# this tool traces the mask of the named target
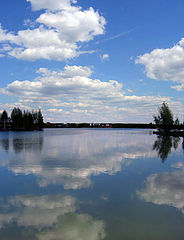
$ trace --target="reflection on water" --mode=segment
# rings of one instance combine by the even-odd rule
[[[9,198],[4,204],[2,199],[1,203],[0,224],[0,230],[9,229],[10,226],[15,225],[17,226],[18,230],[19,239],[23,239],[22,232],[29,228],[33,229],[32,230],[32,235],[33,239],[48,240],[59,239],[72,240],[70,239],[83,240],[87,239],[92,240],[102,240],[105,236],[104,225],[103,221],[93,219],[90,215],[86,214],[76,214],[76,199],[68,195],[62,196],[64,195],[45,195],[43,196],[17,196]],[[8,235],[6,239],[10,239]]]
[[[37,137],[39,138],[17,138],[13,139],[13,146],[15,153],[19,153],[23,151],[31,150],[36,151],[40,151],[42,150],[43,142],[43,138],[41,137]]]
[[[0,226],[2,228],[8,224],[12,224],[14,221],[18,226],[22,226],[26,227],[31,226],[40,229],[47,227],[52,226],[57,223],[57,218],[61,215],[75,211],[75,199],[70,196],[57,195],[53,196],[46,195],[42,196],[17,196],[8,198],[5,203],[1,202],[1,203]],[[2,209],[3,211],[5,213],[2,213]]]
[[[61,135],[57,134],[53,136],[48,132],[43,136],[22,136],[18,138],[15,137],[9,141],[13,147],[14,152],[20,156],[8,156],[6,160],[2,160],[0,164],[7,165],[9,170],[11,170],[17,174],[33,174],[38,177],[37,181],[40,186],[44,187],[50,184],[63,184],[66,189],[78,189],[91,186],[90,176],[96,176],[102,173],[112,175],[122,170],[122,165],[129,165],[133,159],[155,155],[147,139],[151,136],[145,134],[144,136],[135,134],[121,134],[121,132],[115,133],[106,131],[102,132],[88,131],[83,130],[82,134],[75,134],[71,135],[72,131],[66,134],[66,129]],[[37,152],[38,148],[41,152]],[[44,136],[44,146],[43,143],[43,138]]]
[[[154,174],[149,176],[146,181],[146,185],[144,189],[140,191],[137,192],[140,197],[147,202],[151,202],[158,205],[167,205],[172,206],[178,209],[184,214],[184,167],[183,163],[180,163],[180,166],[181,170],[179,171],[174,171],[170,173]],[[175,167],[179,167],[179,165],[177,166],[172,166]]]
[[[1,148],[7,151],[9,150],[9,139],[7,138],[3,139],[0,139],[0,148]]]
[[[156,173],[149,175],[146,179],[144,188],[136,191],[138,197],[146,202],[149,202],[160,206],[165,205],[173,207],[179,210],[184,215],[184,164],[181,160],[182,156],[180,153],[179,160],[175,163],[171,164],[171,170],[168,172],[160,173]],[[166,135],[159,135],[153,145],[153,149],[157,151],[159,156],[162,160],[164,163],[174,148],[175,152],[179,146],[181,141],[180,137],[174,137]],[[184,146],[184,137],[182,143],[182,149]],[[177,171],[175,170],[172,169],[177,169]]]
[[[168,157],[168,156],[171,152],[172,148],[174,148],[176,150],[178,148],[180,141],[180,137],[175,137],[167,135],[159,135],[158,137],[157,135],[157,139],[154,143],[153,146],[153,150],[156,150],[158,154],[158,155],[162,160],[162,162],[165,162]]]
[[[49,230],[44,232],[40,233],[37,235],[39,240],[48,240],[61,239],[70,240],[74,239],[79,240],[87,240],[85,239],[92,240],[101,240],[105,238],[105,236],[104,225],[102,221],[96,220],[95,220],[90,216],[86,214],[77,214],[73,213],[71,214],[67,214],[58,218],[58,222],[55,228]]]
[[[14,152],[17,153],[21,153],[22,151],[26,152],[27,151],[33,151],[38,152],[36,151],[41,151],[43,146],[43,136],[28,137],[22,136],[18,136],[20,137],[10,138],[0,138],[0,148],[5,150],[8,151],[13,147]]]
[[[184,240],[184,192],[184,169],[182,143],[178,138],[161,138],[151,134],[150,130],[146,131],[142,130],[100,129],[48,129],[42,132],[0,132],[0,239],[13,240],[93,240],[118,240],[127,239],[134,240],[138,239],[145,240]],[[164,162],[169,155],[171,161],[166,161],[164,165],[157,161],[157,152]]]

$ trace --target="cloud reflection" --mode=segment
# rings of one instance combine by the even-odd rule
[[[184,169],[180,170],[169,173],[154,174],[150,176],[146,179],[146,184],[145,188],[140,191],[137,191],[138,196],[142,199],[147,202],[151,202],[158,205],[163,205],[163,204],[167,205],[172,206],[178,209],[184,214],[184,190],[183,192],[184,186]],[[180,163],[179,163],[173,166],[177,167],[175,168],[179,168],[184,165]]]
[[[8,200],[4,206],[8,210],[7,213],[0,213],[0,226],[1,228],[8,224],[16,222],[18,226],[30,227],[28,226],[36,227],[37,229],[41,229],[45,227],[53,226],[53,224],[57,223],[57,218],[61,215],[75,211],[76,207],[75,208],[76,199],[70,196],[57,195],[55,196],[43,195],[45,196],[19,196],[13,197]],[[11,209],[15,209],[12,212]]]
[[[79,240],[87,240],[85,239],[92,240],[101,240],[105,238],[105,236],[104,225],[102,221],[96,220],[95,220],[90,216],[86,214],[78,214],[70,213],[72,214],[67,214],[59,219],[57,225],[54,229],[38,234],[37,236],[39,240],[74,240],[72,239]]]
[[[112,175],[122,170],[122,166],[129,166],[134,159],[154,156],[155,154],[150,143],[152,140],[153,136],[149,135],[139,135],[129,134],[128,131],[124,132],[122,131],[88,130],[61,129],[58,131],[46,131],[43,136],[44,140],[41,144],[42,148],[41,152],[37,151],[30,151],[23,147],[24,151],[20,150],[19,143],[18,146],[13,142],[17,142],[16,137],[12,141],[14,150],[11,151],[11,146],[6,160],[4,159],[0,162],[1,166],[6,166],[16,174],[34,174],[37,178],[37,182],[39,186],[44,187],[50,184],[63,184],[65,189],[77,189],[91,186],[91,176],[96,176],[100,174],[107,174]],[[20,141],[22,146],[26,146],[29,141],[26,137]]]
[[[47,240],[51,240],[55,239],[60,240],[64,239],[66,240],[70,240],[74,239],[79,240],[87,239],[92,240],[100,240],[104,239],[105,235],[104,225],[103,221],[93,219],[90,215],[86,214],[81,214],[75,213],[76,209],[76,204],[77,200],[75,198],[68,195],[45,195],[41,196],[17,196],[9,198],[6,203],[1,202],[0,219],[0,229],[8,229],[11,224],[15,224],[18,231],[23,229],[27,231],[31,229],[35,238],[33,239]]]

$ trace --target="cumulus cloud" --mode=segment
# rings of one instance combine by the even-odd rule
[[[105,97],[115,98],[119,96],[123,96],[123,93],[121,89],[122,85],[116,81],[110,80],[107,82],[103,82],[99,80],[89,78],[92,72],[90,68],[86,67],[76,66],[66,66],[63,72],[50,71],[50,70],[43,68],[39,69],[38,73],[42,76],[31,82],[27,80],[25,81],[15,81],[9,84],[3,91],[4,93],[18,95],[19,95],[21,91],[23,95],[27,97],[42,96],[66,96],[68,95],[81,98],[92,95],[94,98],[98,98],[103,93],[102,99]]]
[[[146,181],[146,187],[140,191],[137,192],[138,196],[139,196],[144,200],[147,202],[151,202],[158,205],[167,205],[172,206],[178,209],[184,214],[184,191],[183,193],[184,185],[184,171],[182,170],[178,170],[180,171],[175,171],[170,173],[154,174],[148,177]]]
[[[94,36],[103,34],[104,32],[105,19],[102,17],[100,17],[99,13],[94,11],[94,10],[91,6],[88,10],[84,11],[79,10],[79,8],[74,8],[73,7],[71,11],[63,11],[55,13],[51,12],[47,12],[41,15],[40,16],[37,20],[37,22],[53,28],[53,27],[58,30],[62,38],[63,38],[68,42],[85,42],[93,39],[95,37]]]
[[[152,116],[157,110],[158,105],[162,102],[165,101],[177,111],[182,113],[182,105],[178,102],[172,102],[172,99],[167,97],[155,96],[140,96],[132,95],[126,96],[124,92],[122,84],[115,80],[103,81],[99,79],[94,79],[92,76],[92,68],[84,66],[65,66],[64,70],[52,71],[46,68],[41,68],[36,72],[40,75],[36,79],[32,80],[19,81],[17,80],[9,84],[4,88],[0,90],[1,92],[10,96],[16,96],[21,104],[33,108],[41,107],[46,118],[54,117],[53,121],[72,121],[76,122],[87,121],[91,122],[102,121],[100,122],[108,121],[112,122],[123,121],[132,121],[131,118],[137,121],[142,121],[143,119],[149,119],[148,121],[152,120]],[[62,113],[62,120],[59,114]]]
[[[34,0],[27,0],[27,2],[30,2],[34,11],[44,9],[48,9],[53,11],[56,10],[60,9],[59,10],[71,8],[71,3],[77,3],[77,1],[75,0],[53,0],[55,1],[47,0],[38,0],[40,1]]]
[[[43,13],[35,20],[35,26],[37,22],[38,27],[34,26],[34,22],[29,19],[24,23],[28,23],[32,29],[21,30],[16,33],[11,33],[3,29],[0,25],[0,43],[5,43],[10,45],[12,49],[4,49],[3,53],[12,57],[20,59],[33,61],[39,59],[56,60],[61,61],[73,58],[85,52],[80,49],[80,43],[92,40],[95,36],[103,34],[105,29],[105,19],[96,11],[91,6],[88,10],[84,10],[80,7],[71,5],[77,1],[66,0],[62,1],[40,0],[42,1],[26,0],[32,3],[33,10],[45,9],[46,11]]]
[[[171,48],[163,49],[154,49],[151,53],[147,53],[138,57],[135,62],[138,64],[142,64],[146,67],[145,68],[146,75],[150,78],[157,80],[173,81],[174,82],[179,83],[179,85],[175,85],[171,87],[181,92],[184,88],[184,64],[183,66],[184,58],[184,38],[182,38],[176,45]]]

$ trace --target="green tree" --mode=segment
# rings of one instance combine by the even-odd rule
[[[164,131],[164,132],[168,132],[175,127],[174,126],[173,114],[169,108],[167,104],[168,103],[163,102],[161,107],[159,108],[158,109],[158,115],[156,116],[152,116],[154,117],[154,121],[158,129]]]

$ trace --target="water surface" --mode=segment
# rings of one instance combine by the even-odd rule
[[[163,138],[152,135],[152,130],[92,129],[47,129],[41,132],[0,132],[0,239],[34,240],[115,240],[148,240],[184,240],[184,171],[183,138]]]

